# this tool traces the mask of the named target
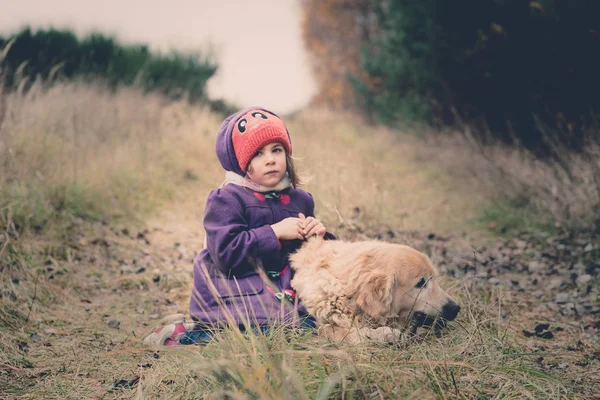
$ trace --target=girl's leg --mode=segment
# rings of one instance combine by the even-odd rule
[[[192,330],[183,334],[179,339],[179,344],[183,345],[187,345],[207,343],[213,339],[214,335],[214,331],[206,330]]]
[[[310,315],[306,314],[300,318],[300,325],[298,325],[302,328],[306,328],[315,329],[317,328],[315,319]]]
[[[173,346],[182,344],[184,345],[209,342],[214,334],[211,330],[201,329],[196,323],[183,314],[175,314],[166,317],[161,320],[158,327],[143,338],[143,343],[150,345],[158,345]]]

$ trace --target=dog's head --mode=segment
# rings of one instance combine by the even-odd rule
[[[418,326],[434,326],[441,327],[445,325],[445,321],[455,320],[460,308],[456,301],[439,286],[437,270],[426,255],[410,247],[396,244],[383,244],[375,246],[365,253],[361,264],[365,269],[362,275],[362,282],[357,282],[355,296],[356,305],[363,313],[376,318],[410,319]]]

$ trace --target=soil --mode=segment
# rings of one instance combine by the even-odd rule
[[[97,223],[91,228],[82,226],[73,229],[65,245],[73,250],[73,255],[61,260],[50,257],[41,277],[65,288],[65,309],[50,317],[34,312],[20,346],[27,364],[0,368],[0,383],[17,387],[39,384],[51,373],[60,373],[61,354],[95,351],[123,351],[140,345],[141,337],[166,315],[187,311],[191,285],[192,260],[203,245],[202,206],[162,213],[142,229]],[[552,236],[537,234],[518,234],[511,237],[475,240],[460,236],[445,236],[430,232],[408,232],[382,226],[364,227],[357,221],[346,221],[333,230],[342,238],[350,240],[377,239],[410,245],[429,254],[443,276],[451,277],[447,283],[463,286],[458,292],[497,298],[498,316],[515,335],[517,341],[536,361],[541,370],[568,370],[573,383],[580,386],[580,394],[586,398],[598,398],[600,377],[600,242],[597,237],[565,233]],[[111,385],[111,378],[107,376],[106,384]]]

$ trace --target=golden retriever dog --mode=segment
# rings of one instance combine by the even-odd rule
[[[315,317],[320,334],[334,341],[343,341],[354,344],[366,341],[391,342],[398,340],[404,328],[410,326],[415,330],[420,326],[442,328],[446,321],[455,319],[461,307],[437,284],[437,270],[426,255],[408,246],[377,241],[349,242],[311,238],[295,253],[290,256],[291,267],[296,271],[291,283],[309,313]]]

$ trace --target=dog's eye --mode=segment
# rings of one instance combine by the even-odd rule
[[[420,279],[418,283],[417,283],[415,287],[417,288],[421,288],[425,286],[426,282],[426,279],[425,278],[421,278],[421,281]]]

